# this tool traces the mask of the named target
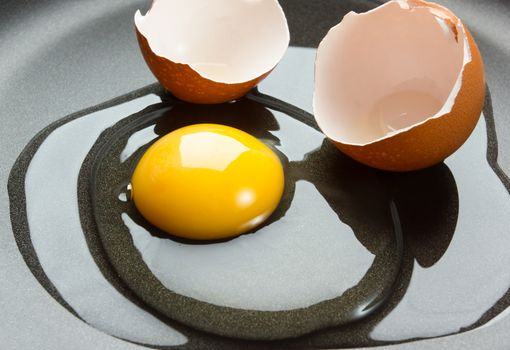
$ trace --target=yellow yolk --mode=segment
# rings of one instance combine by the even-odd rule
[[[238,129],[216,124],[197,124],[176,130],[161,138],[148,149],[139,162],[132,177],[132,192],[134,203],[142,215],[155,226],[173,235],[191,239],[206,240],[226,238],[241,234],[259,225],[270,216],[277,206],[282,196],[284,185],[284,175],[282,166],[278,157],[270,148],[254,137]]]

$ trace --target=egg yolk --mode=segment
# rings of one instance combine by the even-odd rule
[[[277,155],[266,145],[254,137],[238,129],[216,124],[198,124],[181,128],[170,133],[160,139],[149,148],[138,163],[132,178],[132,197],[138,210],[150,223],[164,231],[180,237],[199,240],[208,240],[225,238],[239,235],[259,225],[270,216],[277,206],[282,196],[284,185],[284,175],[281,163]]]

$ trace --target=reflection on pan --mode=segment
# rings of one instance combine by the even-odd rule
[[[378,241],[377,249],[367,250],[352,233],[354,228],[337,219],[343,208],[335,208],[316,191],[317,184],[300,177],[305,168],[299,165],[310,151],[322,143],[323,136],[309,126],[294,119],[294,131],[305,137],[317,139],[305,150],[295,133],[287,133],[280,129],[280,120],[293,120],[289,115],[271,109],[268,104],[281,102],[268,98],[266,104],[248,98],[232,103],[210,107],[182,103],[163,97],[166,102],[150,108],[146,112],[123,120],[101,136],[89,155],[93,160],[92,173],[82,172],[82,176],[92,178],[92,202],[98,234],[110,261],[125,284],[143,300],[163,314],[195,327],[215,333],[246,338],[271,339],[300,335],[316,329],[356,320],[375,312],[391,294],[396,276],[400,268],[401,244],[395,235],[389,199],[379,207],[383,220],[365,233],[368,241]],[[144,150],[160,136],[191,123],[213,123],[236,127],[262,139],[280,155],[286,174],[286,189],[280,206],[264,225],[251,234],[225,241],[204,244],[169,237],[147,223],[137,213],[133,204],[119,201],[117,194],[109,190],[128,183],[133,169]],[[171,306],[177,303],[185,306],[181,311]],[[221,318],[221,323],[210,321]],[[382,184],[378,191],[385,191]]]

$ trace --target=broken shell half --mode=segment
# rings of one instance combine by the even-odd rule
[[[439,163],[460,147],[470,135],[480,117],[485,95],[485,82],[483,64],[480,53],[469,31],[451,11],[439,5],[422,1],[401,0],[389,2],[363,14],[348,13],[339,24],[330,30],[319,46],[316,59],[315,79],[314,112],[317,123],[325,134],[341,151],[360,162],[379,169],[395,171],[417,170]]]
[[[154,0],[150,9],[144,17],[138,10],[134,18],[137,36],[145,60],[154,75],[164,87],[180,99],[195,103],[220,103],[236,99],[244,95],[266,77],[282,58],[289,44],[289,29],[283,11],[277,0]]]

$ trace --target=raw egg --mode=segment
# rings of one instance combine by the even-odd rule
[[[285,15],[277,0],[154,0],[150,9],[144,16],[138,10],[135,15],[135,23],[137,36],[141,50],[147,64],[160,83],[177,97],[188,102],[209,104],[226,102],[243,96],[269,74],[281,59],[289,44],[289,31]]]
[[[330,30],[319,46],[316,58],[314,112],[317,123],[328,138],[343,152],[362,163],[380,169],[395,171],[407,171],[425,168],[440,162],[457,150],[468,138],[478,121],[483,107],[485,92],[484,70],[481,55],[468,29],[451,11],[437,4],[416,0],[391,1],[363,14],[348,13],[339,24]]]
[[[281,198],[284,187],[284,175],[281,163],[277,155],[266,145],[254,137],[238,129],[216,124],[198,124],[177,129],[157,141],[146,151],[137,165],[132,178],[132,197],[139,212],[153,225],[170,234],[189,239],[204,240],[220,239],[239,235],[252,229],[266,220],[276,208]]]

